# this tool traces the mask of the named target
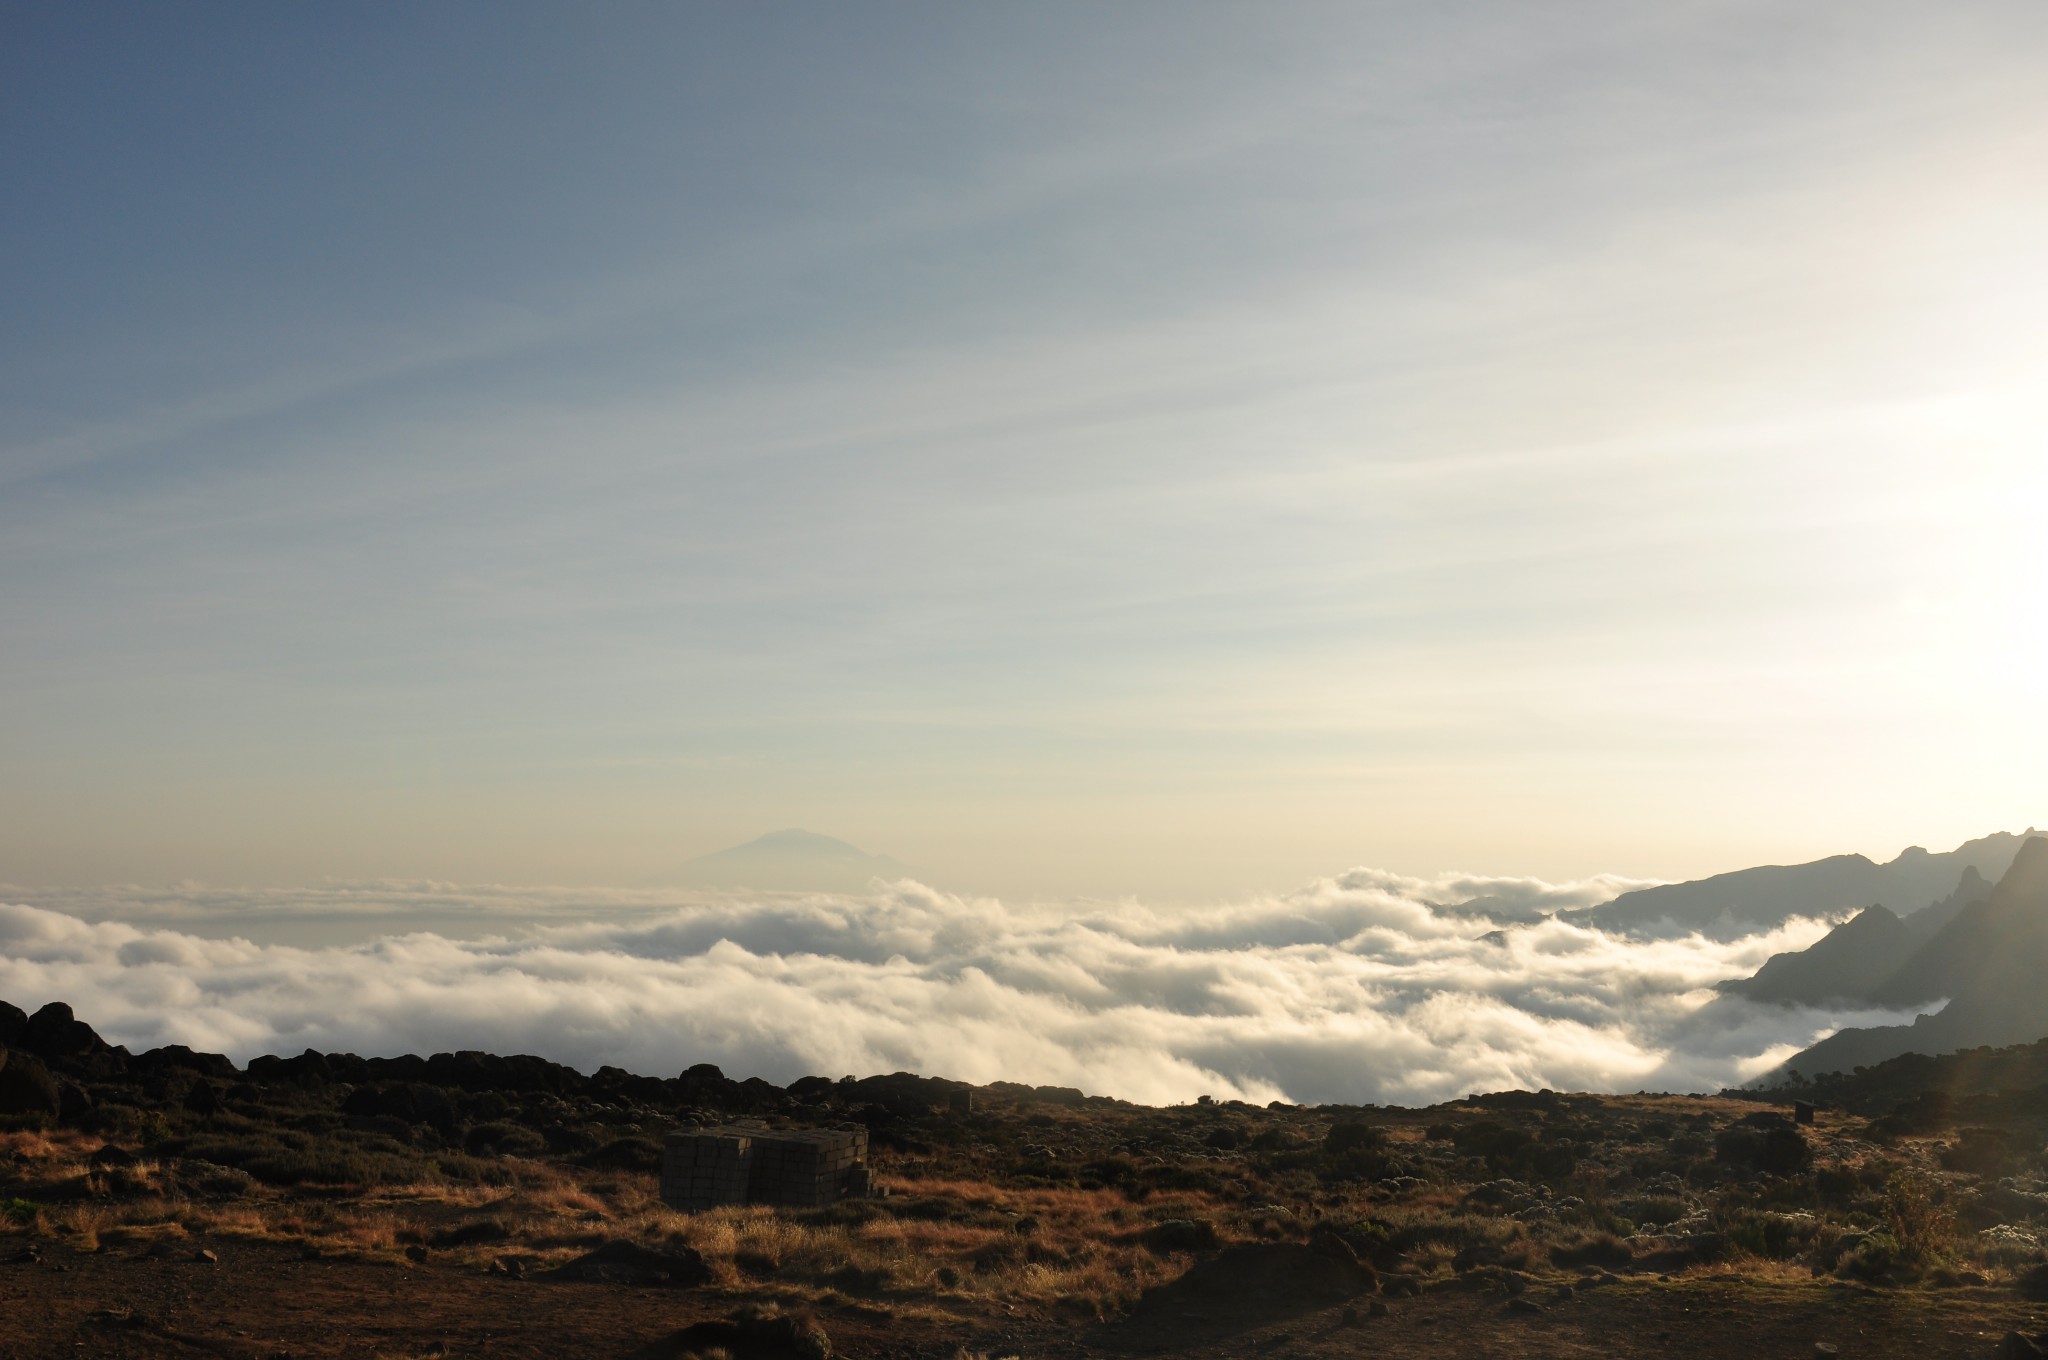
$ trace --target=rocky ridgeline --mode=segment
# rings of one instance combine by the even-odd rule
[[[31,1014],[0,1000],[0,1116],[55,1120],[89,1129],[106,1121],[101,1107],[170,1106],[200,1116],[279,1088],[321,1092],[346,1087],[341,1111],[358,1119],[432,1128],[451,1138],[480,1113],[487,1118],[509,1098],[596,1101],[627,1108],[640,1107],[678,1118],[832,1114],[862,1118],[886,1141],[888,1128],[901,1117],[941,1108],[968,1108],[976,1098],[1063,1105],[1116,1104],[1069,1088],[998,1082],[983,1087],[907,1073],[838,1079],[807,1075],[781,1088],[756,1076],[736,1081],[710,1063],[695,1064],[674,1077],[653,1077],[606,1065],[590,1075],[537,1056],[466,1051],[384,1058],[308,1050],[294,1057],[259,1056],[240,1068],[226,1056],[172,1044],[137,1053],[107,1042],[64,1003],[54,1001]]]

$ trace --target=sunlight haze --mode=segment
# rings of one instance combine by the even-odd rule
[[[2029,3],[1756,5],[1665,4],[403,7],[11,6],[0,16],[0,707],[0,883],[282,883],[371,878],[637,886],[777,828],[808,828],[970,895],[1212,904],[1369,864],[1398,872],[1672,879],[1857,850],[1876,859],[2048,821],[2048,82],[2048,8]]]

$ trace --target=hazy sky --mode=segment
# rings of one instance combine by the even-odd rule
[[[280,881],[356,875],[625,884],[781,825],[834,833],[978,892],[1212,898],[1366,863],[1404,870],[1672,876],[1858,848],[1875,855],[2048,820],[2048,5],[1925,3],[1174,4],[0,6],[0,882]]]

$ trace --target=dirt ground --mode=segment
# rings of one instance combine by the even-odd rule
[[[2048,1309],[1999,1290],[1880,1290],[1836,1281],[1792,1283],[1725,1276],[1668,1281],[1634,1279],[1570,1291],[1539,1285],[1515,1308],[1499,1295],[1451,1288],[1385,1302],[1386,1315],[1370,1316],[1371,1299],[1306,1313],[1275,1317],[1256,1308],[1099,1324],[1024,1313],[978,1315],[920,1305],[900,1315],[881,1302],[818,1311],[837,1355],[948,1360],[961,1351],[995,1357],[1304,1357],[1712,1357],[1716,1360],[1808,1360],[1824,1342],[1846,1360],[1938,1356],[1989,1357],[2006,1331],[2048,1329]],[[464,1266],[314,1259],[281,1244],[234,1241],[205,1245],[219,1260],[199,1262],[194,1249],[86,1253],[46,1244],[41,1261],[0,1264],[0,1360],[219,1356],[234,1360],[465,1356],[652,1359],[677,1353],[665,1340],[694,1322],[727,1316],[739,1300],[720,1291],[507,1279]],[[0,1234],[0,1262],[20,1254],[30,1239]]]

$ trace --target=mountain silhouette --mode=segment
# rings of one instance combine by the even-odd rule
[[[916,876],[914,869],[888,856],[871,854],[842,840],[793,828],[772,832],[744,844],[695,858],[653,881],[660,886],[747,888],[772,891],[865,892],[874,879],[891,880]]]
[[[1875,1005],[1902,1006],[1950,998],[1938,1012],[1918,1016],[1912,1024],[1841,1030],[1790,1061],[1787,1066],[1809,1074],[1852,1070],[1910,1052],[1937,1055],[1968,1048],[2026,1043],[2048,1035],[2048,928],[2048,837],[2028,838],[1986,898],[1957,905],[1944,922],[1882,978],[1852,997]]]
[[[2013,861],[2025,836],[1999,832],[1938,854],[1913,846],[1888,863],[1878,864],[1859,854],[1842,855],[1793,866],[1765,866],[1628,892],[1603,905],[1559,913],[1560,920],[1637,937],[1665,937],[1696,932],[1727,940],[1775,927],[1795,917],[1830,916],[1876,904],[1886,905],[1896,915],[1910,914],[1947,897],[1965,869],[1974,869],[1989,880],[2002,876]]]
[[[1721,983],[1720,991],[1754,1000],[1789,1005],[1820,1006],[1837,1003],[1898,1005],[1933,1000],[1948,993],[1938,988],[1902,997],[1901,992],[1915,989],[1917,974],[1906,971],[1909,961],[1964,910],[1987,900],[1993,886],[1971,865],[1964,869],[1958,888],[1948,898],[1903,918],[1882,905],[1870,906],[1805,950],[1773,955],[1753,977]]]

